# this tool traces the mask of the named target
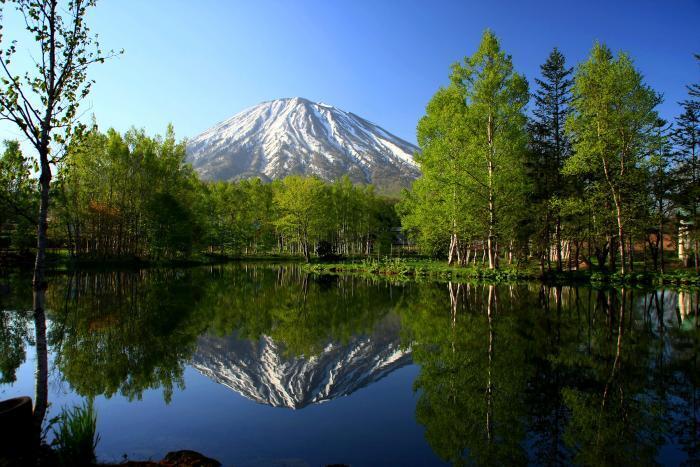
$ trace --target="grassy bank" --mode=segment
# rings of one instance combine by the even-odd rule
[[[389,276],[400,278],[420,278],[444,280],[471,280],[485,282],[506,282],[530,280],[554,284],[585,284],[618,286],[623,285],[659,285],[700,286],[700,276],[691,270],[675,270],[662,274],[654,272],[637,272],[625,274],[586,270],[540,273],[537,266],[530,264],[518,267],[512,266],[504,266],[497,270],[490,270],[481,266],[470,266],[466,267],[448,266],[445,261],[421,259],[384,258],[386,259],[369,259],[328,263],[310,263],[303,266],[306,271],[317,273],[350,273]]]

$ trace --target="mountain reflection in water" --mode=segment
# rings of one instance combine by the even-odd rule
[[[110,460],[125,452],[161,453],[184,448],[201,450],[227,464],[245,465],[295,457],[310,465],[340,461],[357,465],[498,464],[611,465],[655,462],[691,465],[700,462],[700,425],[698,291],[550,287],[533,283],[502,285],[386,281],[346,276],[310,276],[293,265],[230,265],[214,267],[87,273],[53,277],[47,295],[48,341],[52,367],[49,402],[96,397],[102,441],[97,454]],[[30,367],[34,356],[31,316],[20,311],[31,309],[31,294],[24,294],[26,278],[9,276],[0,303],[0,395],[33,394]],[[151,437],[116,423],[122,411],[136,420],[145,406],[151,414],[147,422],[163,436]],[[184,411],[190,418],[173,420],[168,414]],[[314,448],[298,437],[303,433],[315,439]],[[155,391],[166,404],[158,405],[151,396]],[[49,419],[61,406],[51,405]],[[304,410],[270,410],[270,406]]]
[[[251,400],[276,407],[299,409],[311,404],[325,402],[351,393],[382,378],[397,369],[411,363],[410,352],[399,344],[399,321],[396,315],[384,317],[370,335],[353,337],[349,342],[342,344],[330,342],[317,354],[309,356],[286,356],[282,346],[266,335],[255,341],[238,338],[235,334],[225,338],[206,336],[199,339],[197,349],[192,360],[192,366],[211,379],[228,387]]]

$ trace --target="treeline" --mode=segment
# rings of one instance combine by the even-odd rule
[[[392,229],[400,224],[391,200],[376,195],[372,185],[356,186],[346,177],[334,183],[327,183],[315,177],[288,176],[284,179],[267,184],[257,179],[243,180],[235,183],[227,182],[201,183],[201,222],[205,229],[205,242],[210,252],[227,251],[250,255],[271,253],[299,255],[308,260],[311,256],[364,255],[389,251],[393,235]]]
[[[94,126],[73,137],[52,184],[52,204],[50,210],[50,237],[53,247],[67,249],[72,257],[80,259],[185,259],[198,252],[225,255],[252,255],[275,254],[304,256],[307,260],[312,256],[388,254],[396,225],[400,225],[391,200],[376,195],[372,186],[354,186],[347,177],[331,184],[318,179],[293,176],[267,184],[255,179],[233,182],[201,182],[187,162],[185,143],[176,141],[173,129],[169,127],[164,137],[152,137],[134,128],[123,135],[111,129],[104,133]],[[10,209],[4,209],[0,227],[7,249],[29,248],[35,241],[33,216],[38,193],[30,168],[15,142],[9,142],[0,161],[0,179],[3,201]]]
[[[682,111],[674,124],[661,120],[656,110],[663,97],[648,86],[628,54],[614,54],[604,44],[596,44],[586,61],[571,69],[556,47],[541,68],[542,73],[531,96],[526,78],[514,70],[511,57],[502,50],[496,36],[487,30],[476,53],[451,67],[450,84],[435,93],[418,125],[418,141],[422,152],[416,156],[423,174],[399,205],[404,228],[410,232],[425,253],[446,257],[450,264],[486,263],[494,270],[503,262],[537,261],[542,271],[579,268],[580,263],[629,273],[641,258],[663,272],[665,265],[664,239],[674,239],[685,266],[698,264],[698,206],[700,202],[698,151],[700,132],[700,84],[688,85],[688,99],[680,103]],[[527,106],[532,96],[533,106],[528,114]]]

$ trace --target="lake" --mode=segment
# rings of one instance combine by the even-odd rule
[[[50,418],[66,407],[93,397],[97,409],[100,440],[97,452],[99,460],[160,459],[168,450],[193,449],[233,466],[315,466],[337,463],[353,465],[546,464],[620,465],[661,463],[671,465],[700,463],[700,391],[698,291],[552,287],[534,283],[486,285],[374,279],[357,276],[310,276],[294,265],[231,264],[192,268],[78,273],[52,276],[47,294]],[[0,398],[34,394],[35,353],[29,277],[8,276],[2,280],[0,333]]]

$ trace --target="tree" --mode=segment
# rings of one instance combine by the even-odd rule
[[[462,62],[454,64],[450,75],[451,85],[438,91],[432,99],[418,128],[419,143],[424,153],[419,156],[423,177],[415,185],[413,200],[403,205],[406,227],[422,226],[429,230],[437,228],[442,236],[446,233],[450,236],[449,259],[451,263],[459,248],[459,235],[486,240],[490,270],[498,267],[498,237],[512,238],[522,214],[527,181],[525,175],[526,118],[523,112],[528,100],[528,86],[524,77],[514,72],[511,58],[502,51],[496,35],[487,30],[476,53]]]
[[[650,248],[654,269],[658,267],[661,273],[665,273],[664,242],[665,227],[670,216],[672,207],[671,196],[676,180],[672,176],[671,170],[672,162],[672,150],[669,138],[670,125],[664,120],[659,120],[656,125],[655,141],[650,151],[647,162],[648,166],[649,193],[650,197],[649,221],[646,230],[646,238]]]
[[[631,59],[624,52],[615,57],[605,45],[596,43],[589,57],[576,71],[571,114],[566,123],[568,131],[573,140],[574,154],[565,162],[564,174],[584,176],[591,175],[601,183],[600,188],[605,187],[613,205],[617,229],[617,240],[623,274],[628,271],[626,249],[627,224],[633,199],[637,191],[635,182],[658,117],[655,107],[661,102],[661,96],[644,83],[641,73],[635,68]]]
[[[33,167],[31,163],[21,152],[19,143],[15,141],[4,141],[5,150],[0,157],[0,234],[5,237],[8,245],[14,249],[23,250],[27,248],[34,237],[31,231],[36,228],[34,212],[36,198],[35,182],[31,175]]]
[[[103,62],[110,54],[103,54],[95,38],[91,35],[85,20],[88,9],[95,5],[95,0],[69,0],[59,7],[59,0],[13,0],[14,4],[24,19],[28,36],[32,38],[37,51],[33,56],[35,66],[21,75],[11,69],[17,46],[17,40],[3,46],[3,36],[0,30],[0,119],[9,121],[18,127],[35,150],[38,158],[40,194],[37,227],[37,247],[33,278],[35,323],[35,330],[37,337],[37,372],[45,376],[37,385],[36,407],[34,411],[36,428],[38,434],[46,411],[47,399],[47,359],[43,289],[45,285],[45,255],[47,242],[49,198],[52,174],[51,167],[60,157],[60,149],[70,138],[76,121],[79,104],[89,93],[92,83],[86,75],[90,65]],[[5,12],[0,9],[0,16]]]
[[[89,131],[81,131],[74,136],[67,150],[68,157],[60,164],[55,185],[58,200],[52,208],[52,215],[65,232],[70,251],[77,257],[92,259],[122,258],[165,259],[188,256],[199,243],[203,215],[198,212],[208,205],[199,202],[199,190],[200,184],[189,165],[185,163],[185,143],[175,141],[174,131],[170,125],[165,136],[148,137],[143,131],[133,129],[122,135],[112,129],[102,134],[95,125]],[[229,206],[237,206],[234,199]]]
[[[438,90],[426,107],[426,114],[419,122],[417,130],[418,141],[421,151],[415,158],[420,165],[423,176],[414,183],[414,192],[421,199],[412,213],[414,219],[407,218],[406,227],[414,225],[430,235],[434,232],[441,236],[449,235],[448,264],[452,265],[455,260],[461,262],[460,242],[470,238],[470,228],[474,223],[468,207],[472,203],[479,203],[471,196],[478,193],[469,189],[469,183],[463,180],[465,171],[469,170],[467,166],[466,129],[466,109],[463,92],[456,84]]]
[[[678,183],[676,196],[680,210],[679,215],[688,238],[679,238],[680,243],[686,241],[693,244],[695,269],[697,273],[699,266],[698,225],[700,225],[700,165],[698,161],[698,154],[700,143],[700,83],[687,86],[690,99],[680,102],[684,112],[676,118],[676,128],[672,138],[676,149],[675,156],[676,170],[675,177]],[[689,260],[689,255],[685,255],[685,260]],[[696,59],[700,60],[700,55],[696,55]]]
[[[553,232],[555,244],[555,255],[558,271],[562,271],[562,217],[558,203],[566,194],[571,180],[565,181],[561,173],[565,161],[571,154],[570,142],[564,130],[564,124],[568,115],[573,81],[570,77],[573,69],[566,66],[565,56],[555,47],[545,63],[540,66],[543,79],[535,79],[538,88],[534,95],[535,107],[533,111],[534,118],[530,126],[533,151],[535,157],[533,174],[537,179],[534,190],[534,199],[539,200],[543,207],[544,216],[542,237],[546,243],[544,250],[549,265],[552,256],[549,252]]]
[[[275,222],[279,230],[294,242],[298,243],[300,250],[306,261],[309,261],[312,249],[311,244],[318,239],[326,227],[326,222],[323,215],[327,210],[326,185],[319,179],[314,177],[306,178],[295,176],[285,177],[274,194],[274,201],[280,211],[280,216]]]

